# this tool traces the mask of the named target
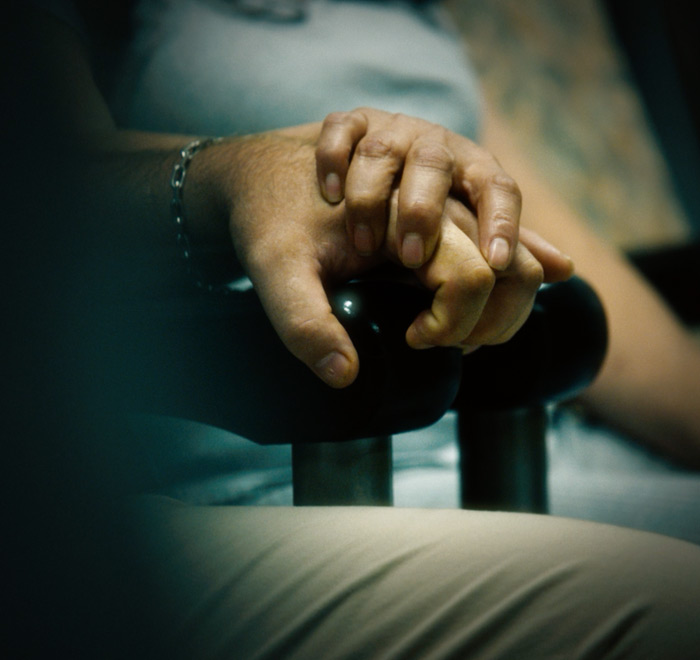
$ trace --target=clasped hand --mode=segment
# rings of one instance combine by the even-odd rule
[[[522,230],[518,241],[520,198],[517,187],[488,154],[468,140],[421,120],[366,109],[330,116],[323,125],[313,124],[245,138],[228,147],[236,150],[223,178],[228,200],[229,230],[237,253],[255,287],[268,316],[287,348],[329,385],[342,388],[354,381],[360,367],[357,354],[347,333],[330,310],[326,288],[347,280],[389,260],[411,268],[420,282],[434,293],[432,306],[418,315],[405,333],[410,347],[459,346],[466,350],[477,345],[501,343],[513,336],[528,316],[540,283],[568,278],[572,270],[571,261],[534,233]]]

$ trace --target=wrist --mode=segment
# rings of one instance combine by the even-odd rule
[[[228,161],[228,157],[220,152],[215,154],[217,149],[224,148],[225,138],[202,138],[190,142],[181,148],[173,165],[169,182],[170,188],[170,209],[175,241],[181,257],[193,283],[203,289],[212,290],[220,287],[229,277],[237,275],[231,241],[228,231],[228,190],[222,173],[226,168],[221,166]]]

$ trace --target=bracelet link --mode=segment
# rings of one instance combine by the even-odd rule
[[[170,186],[172,195],[170,203],[171,216],[176,229],[176,244],[187,267],[189,273],[197,287],[210,292],[218,289],[213,285],[207,283],[199,270],[194,263],[190,238],[186,230],[186,223],[183,197],[184,193],[184,187],[188,168],[194,156],[200,151],[211,145],[221,143],[224,138],[206,138],[192,141],[183,147],[179,153],[180,159],[173,167],[170,179]],[[224,287],[220,287],[222,291],[229,291]]]
[[[186,169],[192,157],[187,157],[187,160],[183,155],[184,152],[181,152],[181,161],[176,164],[173,168],[170,183],[172,190],[181,189],[184,185],[184,181],[186,173]]]

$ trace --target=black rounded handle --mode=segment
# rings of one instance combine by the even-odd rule
[[[330,296],[332,308],[347,330],[360,355],[360,372],[355,382],[341,391],[328,387],[286,349],[272,327],[253,290],[227,296],[193,299],[186,309],[179,307],[170,332],[159,342],[158,349],[137,363],[151,362],[143,377],[129,379],[141,385],[131,393],[143,409],[204,422],[239,434],[261,444],[302,443],[341,441],[392,434],[429,425],[439,419],[454,400],[461,377],[461,352],[453,348],[435,348],[422,351],[410,350],[405,341],[405,331],[418,313],[430,305],[431,294],[412,285],[391,281],[376,280],[351,282],[334,290]]]
[[[494,346],[484,346],[464,359],[462,383],[454,405],[461,410],[472,408],[493,410],[531,407],[571,398],[592,382],[601,367],[606,354],[608,337],[606,315],[597,294],[582,278],[573,277],[564,282],[543,286],[539,291],[531,314],[523,326],[509,342]]]
[[[330,298],[333,311],[346,329],[357,349],[360,357],[360,371],[357,379],[350,387],[336,392],[332,397],[346,413],[338,418],[343,420],[350,416],[357,417],[358,429],[352,432],[352,437],[371,437],[415,429],[434,423],[448,410],[457,393],[461,379],[461,350],[454,348],[410,349],[405,340],[406,330],[419,313],[430,306],[433,295],[424,289],[409,284],[392,281],[371,280],[350,283],[334,291]]]
[[[330,298],[335,313],[347,329],[360,354],[360,372],[354,384],[340,391],[328,387],[287,351],[273,329],[253,290],[228,296],[194,297],[160,311],[158,324],[147,315],[135,331],[138,341],[120,345],[112,356],[123,372],[125,406],[190,419],[226,429],[263,444],[341,441],[392,434],[429,425],[441,417],[457,397],[455,407],[512,408],[534,405],[570,396],[591,381],[602,363],[607,339],[605,316],[595,293],[579,278],[541,289],[529,320],[508,344],[484,348],[465,358],[454,348],[410,349],[405,342],[405,331],[418,313],[429,306],[432,294],[409,283],[379,279],[352,282],[334,290]]]

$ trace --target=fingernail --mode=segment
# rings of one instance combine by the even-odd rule
[[[416,233],[411,232],[406,234],[403,239],[401,255],[402,261],[405,266],[411,268],[415,268],[419,267],[423,264],[425,256],[425,247],[423,239],[421,235]]]
[[[371,255],[374,251],[374,237],[370,227],[365,224],[358,224],[355,226],[354,237],[355,247],[360,254],[364,256]]]
[[[337,203],[341,201],[342,195],[339,176],[334,173],[329,173],[325,179],[325,195],[327,200],[332,203]]]
[[[507,267],[509,258],[510,248],[508,241],[501,237],[497,237],[490,244],[488,260],[490,267],[496,270],[503,270]]]
[[[337,351],[333,351],[325,356],[315,364],[314,369],[317,374],[324,382],[333,387],[341,387],[346,384],[348,370],[350,363],[346,357]]]
[[[480,348],[480,345],[473,345],[461,344],[460,347],[463,355],[465,356],[475,352],[476,351]]]

